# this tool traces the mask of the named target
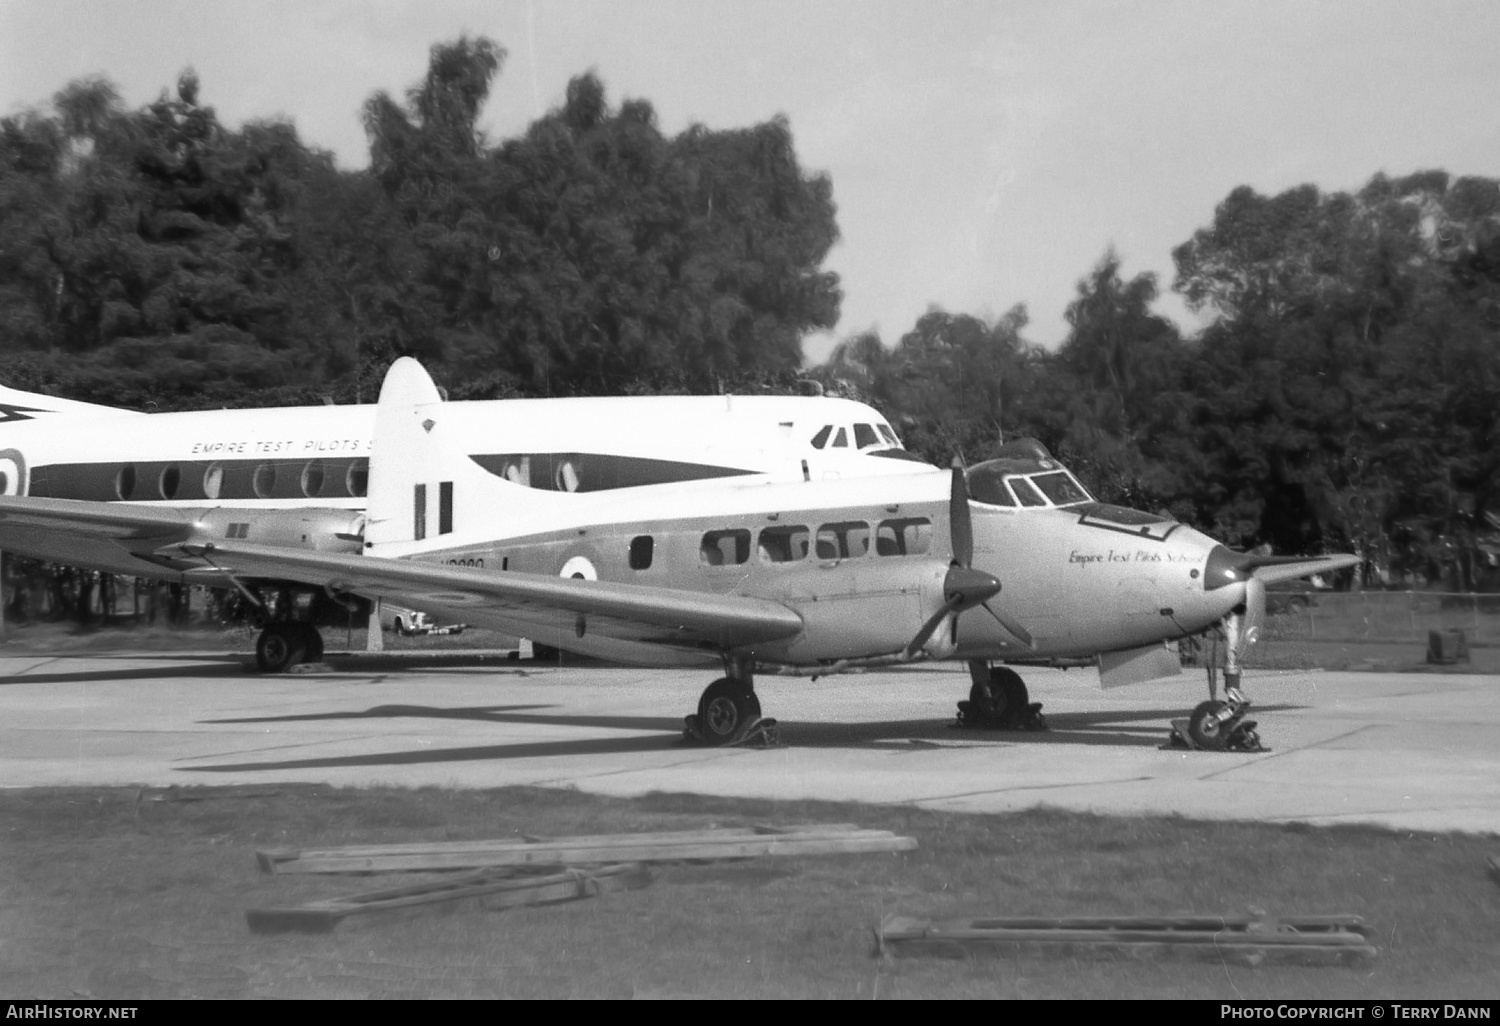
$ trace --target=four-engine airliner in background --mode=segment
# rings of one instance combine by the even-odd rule
[[[1236,553],[1190,527],[1160,516],[1099,503],[1036,443],[1016,443],[999,459],[952,472],[904,460],[871,460],[860,447],[859,424],[892,449],[895,434],[867,408],[853,421],[749,433],[778,454],[756,470],[636,483],[607,490],[526,487],[518,475],[492,471],[481,456],[526,454],[505,435],[485,439],[494,449],[476,454],[466,404],[444,402],[420,364],[403,358],[389,370],[373,419],[364,520],[327,536],[295,530],[257,535],[239,508],[184,494],[176,505],[23,495],[0,497],[0,546],[66,561],[189,582],[287,581],[330,594],[379,597],[442,617],[617,661],[723,667],[697,703],[696,730],[713,743],[738,742],[761,716],[753,680],[758,668],[814,672],[931,659],[963,659],[972,671],[971,700],[992,715],[1026,706],[1026,687],[1005,663],[1098,657],[1104,681],[1160,676],[1162,643],[1223,625],[1227,633],[1226,702],[1204,702],[1191,717],[1194,740],[1218,748],[1247,704],[1239,685],[1239,657],[1264,611],[1266,584],[1352,565],[1355,557],[1273,558]],[[301,623],[271,623],[257,645],[262,661],[280,665],[317,649],[316,631]],[[815,455],[832,447],[847,450],[825,473]],[[859,475],[867,464],[888,472]]]

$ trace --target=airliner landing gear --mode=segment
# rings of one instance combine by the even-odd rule
[[[990,667],[986,660],[970,660],[969,665],[972,683],[969,701],[959,702],[958,726],[988,729],[1047,730],[1047,725],[1041,713],[1041,703],[1030,703],[1027,687],[1016,672],[1004,666]]]
[[[258,637],[256,645],[256,662],[261,671],[267,673],[284,673],[301,662],[318,662],[322,660],[323,646],[321,635],[313,625],[299,621],[279,621],[267,625]]]
[[[714,681],[705,689],[700,698],[697,713],[686,717],[684,735],[688,740],[714,746],[726,746],[756,743],[768,745],[775,743],[775,720],[762,718],[760,702],[753,689],[753,679],[748,664],[738,660],[726,660],[727,676]]]
[[[1226,639],[1224,667],[1224,702],[1217,699],[1214,661],[1210,659],[1207,667],[1210,695],[1209,700],[1199,704],[1187,719],[1172,719],[1172,729],[1167,747],[1181,747],[1209,751],[1266,752],[1256,731],[1257,721],[1244,719],[1251,703],[1240,688],[1241,672],[1239,657],[1241,649],[1242,613],[1232,613],[1224,621]]]

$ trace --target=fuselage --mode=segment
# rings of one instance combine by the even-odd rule
[[[563,576],[770,599],[794,608],[806,626],[800,637],[756,647],[758,661],[803,665],[892,655],[941,607],[952,551],[949,473],[930,468],[901,476],[832,482],[695,485],[657,496],[640,489],[617,492],[605,502],[581,496],[528,513],[518,510],[503,539],[484,529],[419,544],[381,547],[376,553],[484,569]],[[1243,599],[1234,588],[1207,588],[1205,572],[1217,542],[1175,521],[1095,502],[1086,495],[1074,504],[1004,507],[971,500],[973,567],[999,578],[1003,590],[994,600],[1032,636],[1027,646],[981,609],[970,609],[923,647],[935,658],[1084,658],[1205,630]],[[483,610],[457,607],[430,613],[483,624]]]
[[[0,494],[197,506],[364,508],[376,406],[330,406],[144,414],[76,404],[10,391],[3,397],[12,413],[0,421]],[[892,428],[873,408],[853,401],[825,397],[687,396],[480,401],[443,404],[467,455],[491,473],[536,489],[585,492],[753,474],[819,478],[899,472],[904,469],[890,454],[905,455]]]

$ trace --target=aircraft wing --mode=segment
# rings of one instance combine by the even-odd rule
[[[1352,555],[1334,555],[1323,557],[1274,557],[1276,562],[1257,565],[1252,569],[1255,579],[1267,585],[1311,576],[1317,574],[1349,568],[1360,564],[1362,558]]]
[[[388,599],[400,605],[585,652],[604,651],[594,640],[703,649],[731,649],[794,636],[803,630],[802,620],[793,610],[777,602],[741,595],[720,595],[649,585],[625,584],[462,567],[434,563],[216,541],[167,545],[157,555],[175,560],[196,558],[205,567],[239,576],[293,580],[330,590]]]
[[[82,502],[75,500],[0,496],[0,548],[5,547],[7,537],[18,532],[115,541],[130,550],[141,549],[143,540],[154,540],[158,546],[174,538],[185,539],[193,533],[193,518],[181,509],[148,507],[117,503]]]

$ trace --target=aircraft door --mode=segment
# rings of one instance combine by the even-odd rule
[[[26,462],[22,454],[16,449],[0,449],[0,495],[10,496],[25,495],[28,483]]]

